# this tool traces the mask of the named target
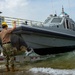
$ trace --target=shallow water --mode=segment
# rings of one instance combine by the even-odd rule
[[[73,51],[71,52],[63,53],[54,55],[50,55],[50,59],[49,57],[47,60],[35,62],[32,62],[26,65],[26,64],[21,65],[21,63],[19,67],[19,68],[23,68],[19,71],[15,72],[5,72],[3,68],[4,66],[5,65],[1,65],[0,70],[0,75],[75,75],[75,51]]]
[[[51,57],[47,60],[47,63],[45,67],[34,67],[34,68],[32,68],[29,71],[35,74],[34,75],[39,74],[39,75],[43,74],[43,75],[75,75],[75,51],[72,51],[73,52],[61,53],[61,54],[57,54],[57,55],[51,55]],[[50,64],[50,65],[47,64]],[[45,62],[45,61],[44,61]],[[48,63],[49,62],[49,63]],[[43,64],[43,63],[42,63]],[[47,65],[48,65],[48,66]],[[47,67],[46,66],[47,66]],[[49,66],[49,67],[48,67]]]
[[[61,70],[63,69],[58,69],[46,68],[33,68],[28,71],[32,72],[36,74],[37,73],[49,74],[52,75],[75,75],[75,69],[71,70],[65,70],[67,69]]]

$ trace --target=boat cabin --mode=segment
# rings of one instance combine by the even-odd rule
[[[64,30],[64,28],[72,30],[75,30],[75,22],[71,19],[67,13],[63,12],[58,16],[56,14],[54,15],[55,16],[51,15],[48,17],[47,18],[44,22],[44,24],[43,22],[44,26],[52,27],[57,28],[61,28],[59,29],[63,28]]]

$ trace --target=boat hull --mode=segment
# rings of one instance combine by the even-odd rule
[[[62,33],[58,34],[60,33],[55,33],[51,31],[41,30],[34,28],[32,28],[28,27],[30,28],[26,27],[20,27],[20,29],[16,30],[18,31],[12,32],[18,35],[20,35],[20,36],[29,47],[33,48],[35,52],[42,55],[49,54],[53,54],[66,52],[71,51],[75,49],[75,36],[66,35],[60,34]],[[43,33],[44,32],[46,33]]]
[[[75,46],[70,46],[66,47],[56,47],[46,48],[34,49],[34,52],[40,55],[45,55],[56,54],[61,53],[70,52],[75,50]]]

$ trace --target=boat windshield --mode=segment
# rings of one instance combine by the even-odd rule
[[[53,18],[51,22],[52,23],[61,23],[62,19],[63,18]]]
[[[48,23],[49,22],[51,18],[49,17],[45,20],[44,24]]]

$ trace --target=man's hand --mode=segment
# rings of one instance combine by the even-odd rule
[[[14,21],[13,24],[16,24],[16,21]]]
[[[12,26],[14,27],[15,26],[16,28],[16,21],[12,21]]]

